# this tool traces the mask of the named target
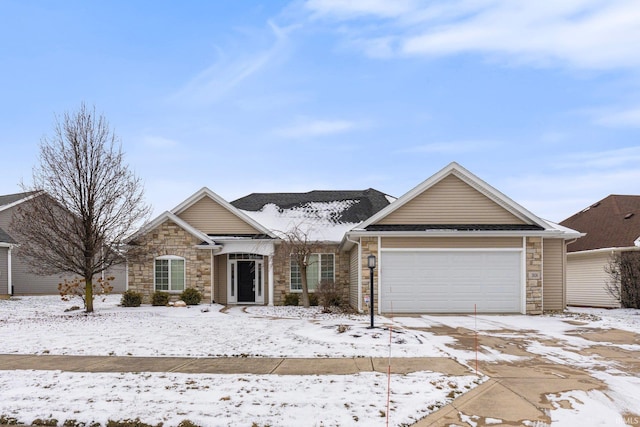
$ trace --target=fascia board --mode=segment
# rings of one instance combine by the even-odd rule
[[[177,216],[169,211],[166,211],[144,226],[137,232],[128,239],[132,241],[136,236],[147,233],[160,225],[166,220],[170,220],[194,236],[206,242],[211,245],[216,245],[206,234],[199,231]]]
[[[178,215],[201,199],[206,196],[210,198],[226,209],[230,212],[262,233],[274,238],[276,237],[272,232],[256,221],[236,208],[223,198],[208,188],[204,187],[198,191],[170,211],[174,214]]]
[[[0,206],[0,212],[6,210],[7,210],[27,201],[32,199],[44,193],[44,191],[39,191],[35,193],[23,198],[2,206]]]
[[[567,257],[571,257],[571,258],[590,255],[591,254],[604,253],[611,252],[609,253],[623,252],[636,251],[640,251],[640,247],[634,246],[629,247],[615,247],[603,248],[588,250],[572,252],[567,252]]]
[[[447,230],[409,231],[366,231],[349,231],[346,236],[357,237],[452,237],[541,237],[545,238],[560,237],[564,238],[565,240],[572,239],[585,235],[582,233],[568,235],[565,233],[555,230],[527,231],[457,231]]]

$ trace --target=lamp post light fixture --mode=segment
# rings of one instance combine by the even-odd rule
[[[374,270],[376,266],[376,258],[374,254],[370,254],[367,259],[370,272],[370,329],[374,329]]]

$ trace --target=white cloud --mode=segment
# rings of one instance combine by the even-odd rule
[[[179,145],[177,141],[170,139],[162,137],[156,136],[144,136],[142,142],[147,146],[153,148],[169,148],[174,147]]]
[[[411,56],[431,56],[476,53],[502,58],[512,62],[533,64],[537,66],[562,65],[586,69],[607,69],[640,67],[640,3],[636,0],[573,0],[551,1],[477,0],[419,1],[366,1],[346,2],[335,0],[309,0],[305,6],[315,14],[345,20],[349,18],[378,18],[386,21],[347,32],[350,43],[372,56],[406,55]]]
[[[596,119],[596,123],[601,125],[613,127],[640,127],[640,107],[623,110],[613,111],[602,113]]]
[[[278,27],[275,23],[268,21],[269,27],[275,38],[274,42],[268,49],[245,55],[234,53],[231,57],[227,56],[224,50],[218,49],[219,60],[201,72],[188,82],[185,86],[171,97],[175,100],[184,100],[201,104],[206,104],[217,101],[245,80],[258,73],[286,52],[289,44],[289,33],[294,30],[295,26],[284,28]]]
[[[346,120],[322,120],[314,119],[312,120],[306,120],[287,127],[276,129],[274,132],[276,136],[287,138],[294,138],[298,139],[303,138],[310,138],[343,133],[351,131],[361,127],[358,123]]]
[[[582,169],[589,168],[608,169],[627,165],[636,169],[640,161],[640,145],[633,147],[629,147],[602,151],[578,153],[569,155],[564,159],[556,164],[557,167],[564,168],[578,168]]]
[[[399,152],[412,153],[448,154],[456,154],[472,152],[476,152],[499,145],[499,143],[494,141],[478,140],[465,140],[461,141],[452,141],[431,143],[423,145],[411,147],[401,150]]]
[[[343,0],[310,0],[305,3],[305,7],[311,10],[318,16],[330,15],[342,18],[355,17],[361,15],[373,15],[385,17],[397,17],[409,12],[417,7],[418,2],[413,0],[351,0],[347,1]]]

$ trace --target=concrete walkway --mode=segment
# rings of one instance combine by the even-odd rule
[[[387,373],[390,359],[365,357],[357,358],[213,358],[90,356],[38,355],[0,355],[0,370],[32,369],[37,370],[56,370],[76,372],[165,372],[188,373],[221,374],[294,375],[346,375],[373,371]],[[391,358],[391,372],[401,374],[427,370],[452,375],[470,375],[469,369],[449,358],[432,357],[430,358]]]

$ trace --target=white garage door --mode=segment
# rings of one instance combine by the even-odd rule
[[[381,310],[386,313],[472,313],[476,304],[478,312],[514,313],[521,312],[522,280],[521,251],[499,251],[483,250],[479,251],[383,251],[380,268],[381,280]]]

